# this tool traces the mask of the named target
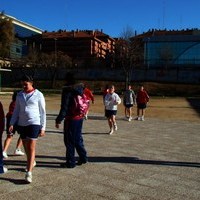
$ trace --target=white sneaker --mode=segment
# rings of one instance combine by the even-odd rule
[[[130,118],[132,117],[128,118],[129,123],[130,122],[132,118]]]
[[[6,173],[8,170],[6,167],[3,167],[3,173]]]
[[[27,183],[31,183],[32,181],[32,172],[27,172],[25,176],[25,180]]]
[[[16,155],[22,156],[26,154],[20,150],[22,149],[16,149],[14,153]]]
[[[117,124],[114,124],[114,131],[117,131],[118,129]]]
[[[112,135],[113,134],[113,130],[112,128],[109,132],[109,135]]]
[[[141,119],[141,121],[144,121],[144,116],[142,116]]]
[[[3,156],[4,158],[8,158],[7,152],[3,151]]]

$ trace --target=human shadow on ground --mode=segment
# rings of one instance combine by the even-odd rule
[[[96,156],[94,157],[88,157],[88,161],[91,163],[107,163],[105,162],[112,163],[117,163],[132,164],[151,165],[169,166],[180,167],[189,167],[200,168],[200,163],[196,162],[190,162],[172,161],[152,160],[138,159],[140,158],[134,157],[104,157]],[[60,161],[65,161],[65,157],[55,156],[37,155],[36,157],[37,167],[42,167],[57,168],[60,163]],[[5,163],[7,165],[15,165],[19,166],[23,165],[24,166],[26,165],[26,161],[10,160],[6,160]],[[56,161],[45,161],[45,159],[56,159]],[[78,161],[78,157],[76,157],[77,162]]]
[[[168,161],[150,160],[140,159],[136,157],[103,157],[97,156],[99,157],[94,156],[96,157],[88,157],[88,162],[91,163],[120,163],[138,165],[153,165],[160,166],[179,167],[183,167],[200,168],[200,163],[194,162],[188,162],[172,161]],[[64,162],[56,161],[55,162],[49,161],[37,160],[37,164],[36,167],[53,168],[60,168],[60,164]],[[26,163],[25,161],[8,160],[4,162],[6,163],[4,164],[9,165],[19,166],[24,165],[20,168],[9,168],[9,170],[25,171],[24,167]],[[3,180],[11,182],[14,184],[19,185],[27,184],[26,180],[21,179],[17,179],[0,177],[0,180]],[[44,159],[52,159],[65,160],[65,158],[64,157],[52,156],[39,155],[35,157],[37,158]],[[78,161],[78,157],[76,157],[76,161]]]
[[[25,172],[26,162],[26,161],[10,160],[5,162],[5,165],[12,166],[14,167],[9,167],[9,170]],[[36,165],[37,169],[38,167],[53,168],[58,168],[60,164],[64,159],[65,161],[65,158],[61,157],[58,159],[61,161],[55,160],[57,161],[50,161],[40,160],[36,160],[37,164]],[[49,159],[49,157],[42,156],[44,157],[42,158],[46,158]]]
[[[16,179],[10,178],[0,177],[0,180],[8,181],[14,184],[19,185],[23,185],[30,184],[28,183],[23,179]]]
[[[42,159],[40,158],[49,159],[54,159],[61,160],[65,160],[65,157],[57,156],[41,155],[36,155],[36,162],[37,160],[38,159]]]
[[[26,161],[14,160],[4,160],[4,165],[10,165],[21,166],[21,168],[15,168],[15,170],[20,171],[22,171],[22,168],[26,166]],[[13,168],[8,168],[11,169]]]
[[[189,167],[200,168],[200,163],[194,162],[186,162],[172,161],[168,161],[150,160],[146,160],[140,159],[136,157],[90,157],[89,156],[88,161],[92,163],[105,162],[121,163],[134,164],[151,165],[160,165],[165,166],[182,167]]]
[[[200,97],[195,97],[197,98],[194,97],[192,98],[186,98],[186,99],[194,110],[198,113],[199,117],[200,115]]]

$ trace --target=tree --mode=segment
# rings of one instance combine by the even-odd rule
[[[39,54],[38,63],[40,63],[41,64],[37,66],[47,67],[51,73],[51,87],[54,88],[55,88],[56,83],[56,79],[59,67],[60,68],[68,68],[72,67],[72,59],[67,55],[62,52],[58,51],[57,53],[56,51],[56,55],[55,57],[55,52],[53,52],[49,54],[45,53],[41,53]]]
[[[67,55],[60,51],[58,51],[55,57],[55,53],[54,53],[54,58],[53,60],[54,64],[50,66],[51,73],[52,75],[52,80],[51,78],[52,82],[52,88],[55,88],[56,84],[56,79],[59,67],[60,68],[70,68],[72,65],[72,59]],[[52,54],[50,54],[50,58],[52,58],[53,56]]]
[[[13,43],[14,37],[14,28],[12,22],[12,20],[5,15],[4,12],[1,12],[0,15],[0,57],[4,58],[8,58],[10,55],[10,48],[12,41]]]
[[[40,50],[37,48],[30,46],[29,45],[28,55],[23,57],[20,62],[24,66],[29,67],[31,68],[28,68],[32,70],[32,74],[34,77],[35,72],[37,69],[42,67],[44,68],[48,68],[49,73],[50,71],[51,79],[51,87],[54,88],[55,88],[56,83],[56,79],[59,67],[60,68],[68,68],[72,67],[72,59],[67,55],[60,51],[53,52],[53,51],[49,53],[44,53]]]
[[[115,58],[116,62],[116,66],[121,67],[123,68],[125,75],[125,87],[127,88],[128,85],[131,81],[131,77],[134,66],[141,64],[141,60],[143,59],[142,52],[143,46],[141,40],[141,39],[136,38],[135,34],[132,29],[128,26],[122,31],[121,36],[116,42]]]

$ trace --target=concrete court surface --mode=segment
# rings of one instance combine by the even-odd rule
[[[108,127],[106,119],[100,114],[90,113],[89,119],[84,121],[83,134],[86,148],[88,152],[89,161],[86,165],[78,166],[74,169],[60,168],[59,166],[65,159],[65,148],[63,142],[62,127],[58,130],[54,128],[54,120],[58,111],[47,110],[47,127],[46,136],[38,140],[36,157],[37,165],[34,169],[33,174],[33,182],[27,185],[24,181],[25,156],[12,156],[18,136],[15,135],[8,152],[9,158],[5,160],[5,166],[9,169],[8,173],[0,175],[0,200],[22,200],[26,199],[55,200],[74,200],[79,199],[96,200],[101,200],[105,199],[112,200],[200,200],[200,194],[200,124],[196,122],[190,122],[178,120],[162,120],[155,118],[148,118],[143,122],[134,120],[130,122],[124,120],[123,116],[117,116],[118,128],[120,129],[114,135],[108,135]]]

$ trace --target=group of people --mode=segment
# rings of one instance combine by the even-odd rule
[[[6,173],[8,169],[4,165],[3,157],[8,158],[7,150],[14,134],[17,130],[20,136],[15,153],[17,155],[24,155],[21,149],[22,143],[24,148],[27,159],[27,164],[25,170],[25,180],[27,183],[31,183],[33,178],[32,173],[33,169],[36,165],[35,155],[36,151],[36,144],[38,137],[45,136],[46,122],[46,108],[44,95],[38,90],[34,86],[32,77],[25,75],[21,80],[22,88],[24,89],[13,94],[12,102],[10,104],[8,113],[6,116],[6,127],[7,137],[4,143],[4,149],[2,146],[2,136],[5,124],[5,118],[3,106],[0,102],[0,173]],[[60,112],[55,120],[55,127],[58,128],[64,119],[64,143],[66,147],[66,162],[61,164],[61,167],[73,168],[77,165],[81,165],[87,163],[88,159],[87,156],[87,152],[84,145],[82,134],[82,127],[84,118],[88,113],[88,109],[84,115],[74,114],[72,107],[74,97],[78,95],[85,95],[88,100],[88,106],[89,108],[89,100],[94,104],[94,97],[91,91],[82,84],[77,84],[73,74],[69,73],[66,76],[66,84],[63,88],[62,92]],[[75,149],[80,157],[77,163],[75,159]]]
[[[31,183],[33,178],[32,174],[33,168],[36,166],[35,153],[37,138],[45,136],[46,122],[46,108],[44,95],[38,90],[34,86],[32,77],[25,75],[21,80],[22,87],[23,89],[13,94],[12,102],[10,103],[9,110],[6,116],[6,127],[7,137],[4,143],[4,149],[2,146],[2,135],[4,130],[5,120],[4,110],[2,105],[0,102],[0,173],[5,173],[8,169],[4,166],[3,157],[8,158],[7,150],[13,136],[16,131],[19,133],[20,137],[18,140],[15,155],[24,155],[21,149],[22,143],[24,148],[27,159],[27,162],[25,170],[25,180],[27,183]],[[55,127],[59,128],[63,120],[64,122],[64,142],[66,149],[66,158],[65,162],[60,164],[60,167],[67,168],[73,168],[77,165],[82,165],[88,162],[87,152],[85,148],[82,133],[83,120],[88,118],[87,117],[89,109],[83,114],[78,114],[73,111],[72,106],[74,102],[74,97],[78,95],[81,96],[85,95],[88,99],[88,101],[94,103],[94,96],[90,90],[82,84],[77,83],[72,73],[67,73],[66,78],[66,83],[62,91],[60,111],[55,120]],[[121,99],[117,93],[116,94],[114,85],[110,85],[104,93],[103,100],[105,107],[105,116],[107,117],[108,123],[110,129],[109,134],[111,134],[118,129],[116,121],[117,107],[121,102]],[[138,119],[144,120],[144,110],[149,99],[150,98],[142,86],[140,90],[136,96],[130,85],[128,89],[124,94],[125,113],[130,121],[132,113],[131,109],[136,101],[138,108]],[[79,158],[77,162],[75,156],[75,151],[79,154]],[[140,109],[141,111],[141,117],[140,114]]]
[[[125,117],[129,122],[130,120],[131,122],[133,113],[132,109],[134,105],[137,105],[137,117],[134,119],[144,121],[145,111],[147,104],[149,101],[149,96],[143,85],[141,85],[139,90],[136,95],[134,91],[131,86],[132,85],[128,85],[128,89],[124,92],[123,97],[123,104],[125,108]],[[121,99],[117,93],[115,93],[115,89],[114,85],[110,85],[104,90],[103,95],[103,100],[105,107],[105,116],[106,116],[108,120],[108,124],[110,129],[109,134],[113,134],[114,131],[117,131],[118,127],[117,129],[116,117],[118,106],[121,102]]]
[[[127,120],[130,121],[132,120],[132,116],[133,114],[132,109],[134,105],[137,105],[137,116],[135,119],[137,120],[144,121],[145,114],[145,110],[149,101],[149,96],[146,90],[145,90],[143,85],[140,86],[139,91],[135,94],[134,90],[133,90],[131,85],[128,85],[128,89],[124,92],[123,102],[125,109],[125,117],[129,119]]]

